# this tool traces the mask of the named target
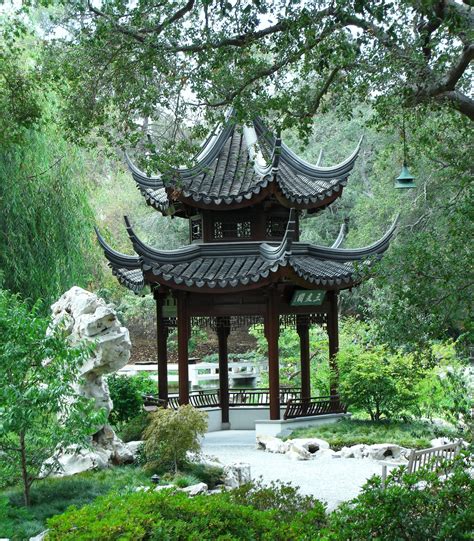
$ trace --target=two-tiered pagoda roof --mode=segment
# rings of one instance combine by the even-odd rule
[[[361,280],[360,267],[386,251],[394,231],[394,226],[377,242],[362,249],[345,249],[340,247],[344,237],[343,228],[336,242],[330,247],[319,246],[299,241],[298,210],[319,211],[340,196],[351,172],[359,151],[360,143],[351,156],[336,166],[328,167],[310,164],[297,156],[258,119],[249,126],[238,126],[229,118],[225,125],[206,140],[193,167],[176,169],[154,176],[147,176],[127,158],[135,182],[148,203],[163,213],[191,218],[197,214],[211,213],[209,240],[197,238],[197,242],[185,247],[169,251],[156,249],[142,242],[126,219],[127,230],[136,256],[124,255],[112,249],[98,233],[98,237],[110,266],[120,282],[137,293],[147,284],[159,284],[170,288],[194,291],[213,291],[252,289],[276,282],[290,281],[304,288],[338,290],[351,288]],[[266,224],[260,222],[270,206],[285,214],[281,216],[268,215]],[[226,234],[228,230],[234,231],[229,243]],[[230,226],[225,221],[230,219],[231,211],[235,215]],[[278,221],[284,220],[279,229],[272,226]],[[261,236],[266,226],[267,236]],[[240,213],[247,212],[242,219]]]

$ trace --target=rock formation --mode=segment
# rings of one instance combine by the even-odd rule
[[[130,357],[131,345],[128,329],[121,325],[112,306],[96,295],[78,287],[71,287],[52,307],[52,326],[63,325],[71,344],[89,342],[95,345],[93,353],[80,369],[82,382],[76,385],[78,394],[93,399],[97,408],[104,408],[108,415],[113,407],[107,383],[104,376],[114,372],[126,365]],[[97,433],[93,436],[93,450],[83,450],[79,453],[70,453],[58,459],[64,471],[57,474],[75,473],[94,467],[103,467],[109,463],[120,463],[133,461],[133,454],[115,434],[111,427],[106,424],[98,429]]]

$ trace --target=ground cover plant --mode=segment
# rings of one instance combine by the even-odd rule
[[[14,541],[26,539],[38,534],[46,529],[46,520],[55,515],[62,513],[71,505],[79,507],[94,501],[96,497],[106,494],[113,490],[119,492],[132,489],[137,486],[150,484],[150,476],[139,468],[132,466],[116,467],[99,471],[91,471],[64,478],[50,478],[41,480],[34,484],[31,490],[31,505],[26,509],[24,505],[22,490],[19,486],[11,487],[0,492],[0,538],[5,537]]]
[[[316,437],[326,440],[332,449],[339,450],[343,447],[361,444],[393,443],[408,448],[425,448],[430,447],[430,440],[439,437],[445,436],[453,438],[457,436],[455,429],[444,428],[427,422],[415,421],[406,422],[402,421],[394,421],[376,422],[358,419],[343,420],[336,423],[312,427],[303,428],[293,431],[289,438],[299,438]]]

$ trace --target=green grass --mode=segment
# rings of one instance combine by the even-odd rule
[[[446,436],[454,436],[454,434],[433,425],[417,421],[410,422],[392,421],[373,422],[367,420],[345,419],[336,423],[312,427],[297,429],[290,435],[288,439],[314,437],[326,440],[332,449],[339,450],[343,447],[359,444],[395,443],[403,447],[420,449],[430,447],[430,440],[437,437]]]
[[[106,494],[112,491],[125,492],[134,486],[150,484],[150,478],[142,469],[131,466],[126,467],[115,467],[110,469],[92,472],[88,472],[69,477],[42,480],[35,483],[32,489],[32,504],[30,508],[24,508],[21,487],[14,487],[0,492],[0,538],[5,537],[16,541],[26,539],[39,533],[45,529],[46,519],[53,516],[64,512],[69,506],[74,505],[80,508],[86,504],[92,502],[97,496]]]

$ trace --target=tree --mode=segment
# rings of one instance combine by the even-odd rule
[[[168,409],[159,409],[151,415],[151,420],[144,433],[145,443],[145,454],[148,467],[164,467],[172,465],[175,472],[186,462],[187,451],[196,452],[200,450],[199,436],[203,436],[207,428],[206,415],[189,405],[183,405],[176,410]]]
[[[30,505],[30,489],[34,481],[49,474],[56,463],[52,460],[49,468],[43,469],[45,460],[64,450],[71,444],[88,445],[89,437],[105,417],[102,412],[95,411],[93,403],[75,394],[73,384],[77,379],[80,367],[89,351],[80,347],[70,347],[61,330],[48,330],[49,321],[39,315],[40,306],[37,302],[31,310],[19,297],[0,289],[0,378],[2,382],[0,389],[0,473],[11,480],[16,480],[21,473],[25,505]]]
[[[240,118],[273,111],[281,128],[296,125],[309,132],[315,114],[335,105],[350,113],[355,100],[371,101],[385,119],[401,108],[415,108],[421,105],[454,109],[474,120],[474,101],[470,96],[470,63],[474,56],[473,34],[474,18],[469,2],[460,3],[453,0],[431,0],[424,2],[409,0],[340,0],[333,2],[312,1],[303,3],[282,1],[239,2],[179,0],[162,3],[145,0],[133,5],[126,0],[85,3],[81,0],[68,3],[61,22],[70,32],[52,48],[53,56],[66,80],[68,127],[79,138],[95,128],[119,142],[135,142],[158,127],[161,155],[168,154],[162,166],[183,163],[175,142],[184,138],[179,126],[189,113],[205,108],[208,114],[233,104]],[[157,124],[165,111],[175,120],[167,134]],[[162,145],[166,134],[174,141],[172,145]]]
[[[413,356],[390,353],[384,346],[373,346],[368,348],[355,343],[351,348],[346,349],[338,354],[339,382],[339,391],[342,399],[348,406],[363,410],[370,415],[371,420],[378,421],[384,416],[389,419],[407,410],[417,399],[416,384],[419,380],[421,371],[417,367]]]

